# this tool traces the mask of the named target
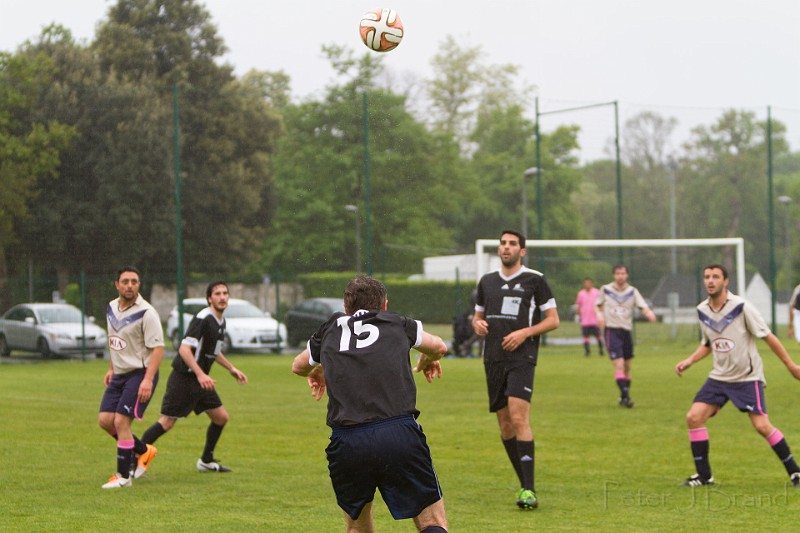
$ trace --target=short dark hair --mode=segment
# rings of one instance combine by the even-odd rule
[[[723,279],[728,279],[728,272],[726,268],[721,264],[710,264],[703,268],[704,271],[710,269],[718,269],[722,272],[723,276]]]
[[[344,304],[346,312],[351,313],[360,309],[369,310],[382,310],[387,296],[386,289],[384,285],[378,280],[367,275],[359,275],[351,280],[346,287],[344,293]]]
[[[141,274],[138,268],[132,265],[125,265],[118,270],[117,275],[117,282],[121,278],[122,274],[126,272],[131,272],[136,273],[141,282]]]
[[[211,296],[213,292],[214,288],[215,288],[220,285],[221,285],[225,286],[227,290],[228,288],[227,282],[222,280],[218,280],[211,283],[207,286],[206,293],[206,299],[208,300]]]
[[[508,229],[501,231],[501,237],[505,234],[510,234],[514,235],[518,238],[519,242],[521,248],[526,248],[526,237],[520,232],[515,230]]]
[[[629,274],[629,271],[627,266],[623,264],[617,264],[613,267],[612,272],[612,274],[616,272],[619,269],[623,269],[626,271],[625,272]]]

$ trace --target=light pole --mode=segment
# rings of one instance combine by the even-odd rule
[[[790,295],[793,289],[791,280],[790,249],[789,222],[789,205],[792,201],[791,197],[784,195],[777,197],[778,202],[784,205],[784,267],[787,287]]]
[[[522,181],[522,192],[521,196],[522,206],[522,222],[521,231],[525,238],[529,238],[528,231],[527,202],[527,180],[532,176],[536,176],[537,180],[536,193],[537,197],[536,201],[537,209],[537,231],[540,239],[542,234],[541,225],[541,203],[540,198],[541,194],[540,179],[541,170],[535,166],[524,170]],[[527,266],[527,255],[523,257],[523,264]]]
[[[353,212],[355,217],[355,236],[356,258],[356,268],[355,270],[358,274],[361,270],[361,240],[360,219],[358,206],[352,204],[344,205],[344,209],[350,212]]]

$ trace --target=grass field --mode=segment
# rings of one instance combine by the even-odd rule
[[[515,478],[501,446],[494,416],[487,413],[482,364],[479,359],[446,359],[443,379],[431,385],[418,378],[420,421],[426,431],[444,492],[451,532],[764,530],[789,531],[796,527],[800,494],[787,486],[784,470],[764,440],[751,427],[746,417],[730,406],[709,423],[712,468],[719,484],[709,490],[676,486],[693,471],[684,417],[694,393],[706,377],[711,361],[702,361],[679,380],[671,368],[695,347],[695,341],[645,342],[649,326],[641,326],[632,386],[635,409],[620,409],[610,363],[596,355],[585,359],[579,346],[548,346],[542,350],[536,377],[532,419],[536,441],[537,488],[542,506],[534,512],[522,512],[514,506]],[[324,424],[325,404],[312,401],[304,380],[289,373],[291,355],[231,355],[233,362],[249,375],[251,383],[243,387],[216,368],[219,390],[232,418],[218,446],[217,456],[235,470],[231,475],[198,474],[193,466],[202,449],[207,420],[205,415],[184,420],[158,442],[159,453],[147,478],[136,481],[132,489],[105,491],[99,487],[115,469],[114,444],[95,424],[106,361],[64,361],[0,365],[0,417],[4,434],[0,442],[0,531],[97,531],[126,528],[141,531],[237,531],[326,532],[343,530],[343,521],[330,486],[324,452],[329,431]],[[800,386],[761,342],[769,386],[766,406],[796,452],[800,449],[800,412],[795,408]],[[378,496],[374,510],[377,531],[414,531],[411,521],[394,522]],[[169,367],[165,360],[156,396],[143,421],[134,424],[137,435],[156,419]],[[787,344],[797,361],[797,346]]]

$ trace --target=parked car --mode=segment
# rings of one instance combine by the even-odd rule
[[[0,319],[0,356],[9,356],[11,350],[39,352],[43,357],[72,354],[92,353],[98,358],[103,358],[108,341],[106,331],[95,324],[94,317],[85,318],[78,308],[68,304],[46,303],[28,303],[17,305],[9,309]]]
[[[285,319],[289,346],[295,347],[308,340],[325,321],[336,311],[344,312],[343,300],[335,298],[311,298],[294,305],[286,314]]]
[[[263,311],[251,303],[245,300],[230,298],[224,314],[226,321],[226,332],[223,349],[223,353],[239,350],[253,350],[274,349],[285,344],[287,338],[286,327],[278,322],[267,312]],[[184,312],[184,333],[194,315],[208,305],[206,298],[188,298],[183,300]],[[176,350],[180,344],[184,335],[178,331],[178,310],[176,305],[170,313],[167,322],[166,331]]]

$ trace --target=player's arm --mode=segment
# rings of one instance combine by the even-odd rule
[[[292,364],[292,372],[300,376],[307,377],[307,381],[312,391],[312,395],[316,400],[320,400],[324,393],[326,386],[324,375],[324,370],[322,364],[312,364],[309,350],[307,348],[295,357]]]
[[[655,322],[657,318],[654,312],[648,307],[643,307],[642,310],[642,314],[651,322]]]
[[[594,309],[596,317],[597,327],[602,331],[605,326],[605,321],[603,304],[604,303],[600,302],[595,304]]]
[[[140,385],[138,392],[138,400],[141,402],[147,402],[151,397],[154,389],[153,384],[155,377],[157,373],[164,354],[164,346],[156,346],[156,347],[149,349],[150,353],[149,358],[149,363],[146,369],[145,375]]]
[[[234,378],[240,384],[246,384],[248,380],[247,376],[233,365],[224,355],[222,352],[217,354],[215,361],[226,369]]]
[[[693,364],[707,356],[712,351],[710,347],[705,344],[701,344],[695,351],[695,352],[685,359],[676,364],[675,369],[676,374],[681,377],[683,372],[693,365]]]
[[[488,323],[485,319],[485,315],[483,311],[477,311],[477,309],[474,313],[471,324],[474,332],[480,336],[486,336],[488,333]]]
[[[422,342],[416,348],[420,353],[414,372],[423,372],[428,382],[432,382],[434,377],[440,378],[442,374],[441,365],[439,361],[447,352],[447,347],[443,340],[438,336],[423,331],[422,336]]]
[[[543,312],[544,317],[538,324],[513,331],[504,337],[502,343],[502,348],[506,351],[514,351],[527,339],[533,336],[542,335],[559,327],[560,321],[556,307],[551,307]]]
[[[794,330],[794,308],[792,303],[795,299],[791,299],[788,308],[788,335],[790,339],[795,339]]]
[[[763,338],[763,339],[778,358],[782,361],[789,371],[796,379],[800,379],[800,367],[792,359],[781,342],[775,334],[771,333]]]

